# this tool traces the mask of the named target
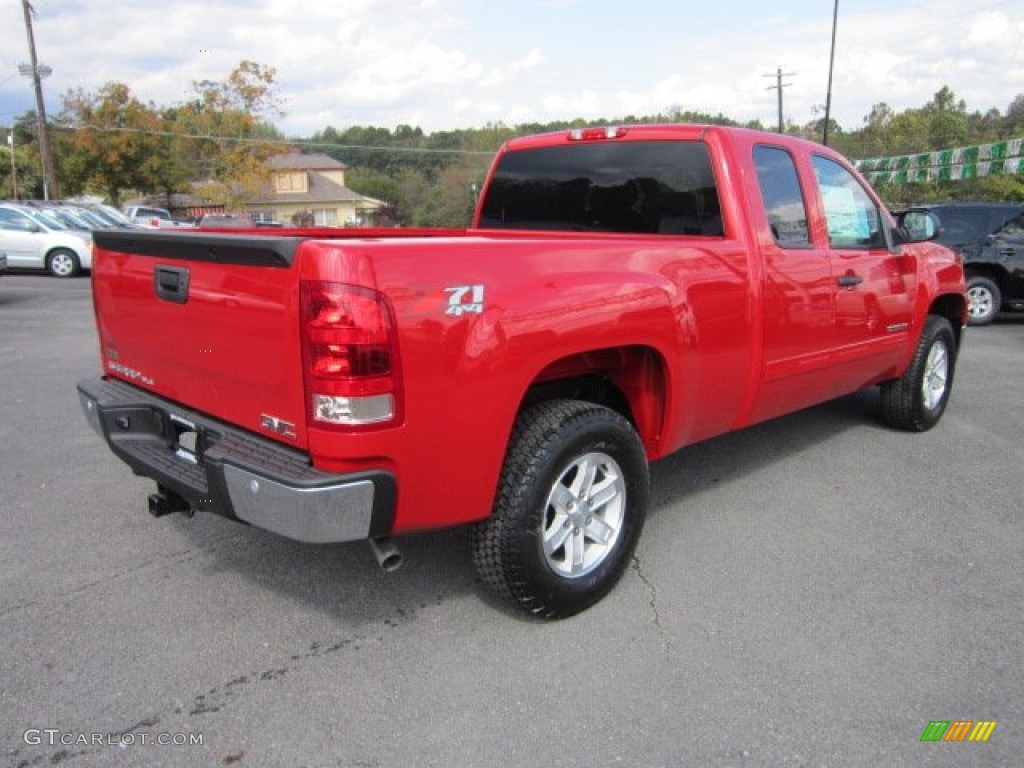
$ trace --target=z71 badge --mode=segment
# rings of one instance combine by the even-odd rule
[[[467,313],[483,314],[484,285],[477,285],[469,285],[449,287],[443,290],[449,294],[449,301],[445,315],[459,317]]]

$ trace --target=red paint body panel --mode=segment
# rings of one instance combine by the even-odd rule
[[[901,245],[885,251],[832,251],[809,157],[814,152],[848,165],[827,149],[784,136],[701,126],[630,127],[621,141],[702,141],[710,150],[724,228],[723,236],[622,235],[494,230],[281,230],[272,236],[298,239],[291,265],[272,267],[95,251],[93,283],[105,371],[200,411],[309,453],[311,464],[332,474],[385,469],[398,479],[395,533],[464,523],[489,516],[513,422],[532,384],[595,374],[605,376],[622,393],[652,460],[699,440],[829,399],[899,375],[908,363],[928,310],[941,295],[963,302],[963,273],[950,251],[928,244]],[[398,422],[354,429],[313,424],[304,388],[298,285],[308,280],[363,286],[383,294],[393,311],[398,350],[395,371],[401,418]],[[777,246],[764,212],[750,151],[765,143],[785,148],[795,157],[807,204],[811,242],[798,252]],[[169,262],[190,270],[189,301],[178,306],[153,296],[153,266]],[[511,141],[501,153],[568,143],[563,133]],[[295,424],[294,437],[269,433],[261,424],[261,413]],[[482,312],[451,309],[481,285]],[[836,278],[849,272],[865,279],[855,291],[839,289]]]

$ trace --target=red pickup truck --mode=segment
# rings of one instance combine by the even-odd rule
[[[103,373],[77,385],[86,418],[119,458],[158,484],[148,503],[152,513],[210,511],[307,543],[369,539],[385,568],[401,562],[393,535],[472,523],[472,558],[483,581],[507,599],[542,617],[568,616],[591,605],[610,590],[628,565],[643,524],[648,496],[648,463],[691,443],[879,384],[882,417],[896,427],[920,432],[934,426],[946,408],[966,315],[964,272],[954,253],[926,239],[935,229],[926,212],[911,226],[898,224],[845,159],[823,146],[775,134],[709,126],[667,125],[575,130],[511,140],[497,153],[470,230],[302,230],[207,232],[97,232],[92,285]]]

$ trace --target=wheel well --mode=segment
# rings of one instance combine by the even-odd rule
[[[945,317],[952,327],[958,350],[960,345],[966,306],[962,296],[949,294],[938,297],[929,309],[929,315],[935,315]]]
[[[666,378],[664,360],[653,348],[641,346],[629,346],[583,352],[555,361],[544,368],[531,384],[520,406],[520,411],[541,402],[556,399],[571,399],[595,403],[612,409],[631,422],[649,451],[654,447],[660,435],[664,410]]]
[[[989,279],[996,283],[1000,290],[1004,290],[1008,275],[1007,271],[998,265],[983,263],[965,264],[965,279],[969,280],[973,277],[984,277]]]

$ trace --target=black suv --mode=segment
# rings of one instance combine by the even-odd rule
[[[992,322],[1001,310],[1024,310],[1024,203],[943,203],[913,206],[913,210],[926,210],[935,215],[940,225],[940,233],[934,240],[962,254],[968,289],[970,325],[986,325]]]

